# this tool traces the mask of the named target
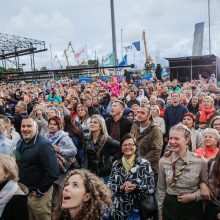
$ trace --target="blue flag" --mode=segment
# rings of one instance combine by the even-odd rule
[[[128,65],[127,60],[127,54],[123,57],[122,61],[117,65],[119,66],[123,66]]]
[[[138,52],[139,50],[140,52],[140,41],[137,41],[132,43]]]

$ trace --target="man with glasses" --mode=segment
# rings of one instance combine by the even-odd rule
[[[13,119],[14,126],[16,131],[21,135],[21,123],[22,119],[28,116],[27,109],[27,105],[24,101],[20,101],[16,104],[15,109],[15,115]]]

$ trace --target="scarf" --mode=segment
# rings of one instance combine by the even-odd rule
[[[47,136],[47,138],[51,144],[55,144],[59,141],[57,141],[60,135],[63,131],[62,130],[58,130],[56,133],[52,134],[53,133],[48,133]]]
[[[123,155],[122,160],[122,164],[125,169],[127,173],[128,174],[133,166],[134,166],[135,160],[136,155],[133,155],[130,159],[126,159]]]
[[[10,180],[3,188],[0,192],[0,217],[1,217],[5,207],[10,200],[13,196],[17,190],[18,189],[18,185],[16,181]]]
[[[215,110],[214,106],[213,106],[209,109],[205,109],[204,106],[201,106],[201,115],[199,119],[200,122],[202,123],[206,123],[213,114]]]

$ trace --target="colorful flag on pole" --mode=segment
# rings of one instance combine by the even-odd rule
[[[101,62],[100,66],[104,66],[102,67],[107,66],[113,66],[114,64],[114,54],[112,53],[110,54],[109,54],[105,56],[102,57],[102,64]]]
[[[124,66],[128,64],[127,59],[127,54],[123,57],[122,61],[117,65],[120,66]]]
[[[126,51],[127,52],[136,51],[140,51],[140,41],[136,41],[132,43],[124,47],[124,48]]]
[[[86,59],[86,49],[83,47],[81,48],[77,51],[75,53],[75,57],[77,60],[81,60],[82,61]]]

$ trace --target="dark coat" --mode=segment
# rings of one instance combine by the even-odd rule
[[[88,111],[89,117],[90,117],[95,114],[100,114],[100,111],[95,107],[91,105],[92,106],[88,107]]]
[[[5,207],[1,217],[0,220],[28,220],[29,218],[28,213],[27,200],[27,196],[25,195],[14,195],[10,200]]]
[[[52,185],[53,185],[54,181],[58,179],[59,175],[58,165],[56,157],[53,146],[49,142],[48,140],[41,136],[37,134],[27,145],[23,139],[18,142],[15,154],[20,176],[20,182],[24,184],[28,188],[30,192],[34,191],[43,193],[47,192]]]
[[[127,102],[127,105],[130,109],[132,105],[137,104],[139,106],[140,106],[140,102],[136,99],[135,100],[131,100]]]
[[[166,127],[166,135],[168,135],[171,127],[181,122],[182,122],[184,114],[188,112],[188,111],[187,107],[186,107],[181,104],[180,104],[177,106],[171,105],[166,108],[164,114],[164,119]]]
[[[126,133],[130,133],[132,124],[132,122],[128,120],[128,119],[123,116],[122,116],[119,121],[120,125],[120,141]],[[113,119],[114,118],[110,117],[106,119],[106,123],[108,134],[111,134],[111,130],[113,121]]]
[[[114,140],[110,137],[106,141],[103,146],[95,146],[90,136],[89,135],[85,135],[84,140],[84,156],[83,167],[93,172],[100,177],[109,176],[111,172],[113,162],[118,159],[119,159],[121,150],[120,149],[120,144],[118,141]]]
[[[26,113],[20,113],[22,114],[15,115],[13,119],[14,127],[17,132],[21,135],[21,125],[22,119],[28,116],[28,114]]]
[[[154,178],[150,163],[150,162],[144,159],[137,157],[133,166],[128,174],[123,166],[121,158],[114,162],[111,174],[108,183],[109,188],[111,189],[114,195],[113,201],[114,205],[112,212],[114,220],[126,220],[131,212],[134,206],[137,199],[141,199],[145,197],[150,194],[154,194]],[[127,181],[129,181],[137,186],[137,189],[130,193],[120,190],[120,186],[124,184]]]
[[[199,102],[194,108],[192,105],[191,99],[187,107],[189,111],[190,112],[194,114],[195,116],[199,110]]]
[[[19,186],[17,190],[10,200],[9,200],[4,209],[0,218],[0,220],[28,220],[29,218],[27,202],[27,198],[28,190],[24,185],[20,184],[17,185]],[[0,184],[0,192],[3,188],[7,183],[7,180],[6,182]]]

